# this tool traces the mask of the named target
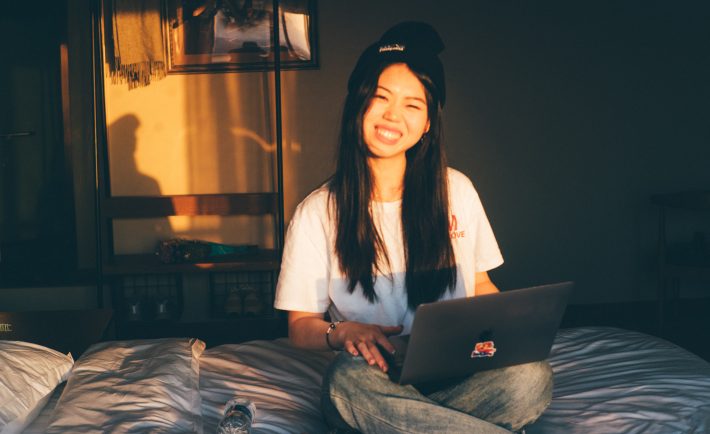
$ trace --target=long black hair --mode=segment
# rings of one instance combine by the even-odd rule
[[[375,93],[380,74],[394,63],[405,63],[424,86],[430,125],[429,131],[422,136],[421,140],[406,152],[407,161],[404,178],[401,214],[406,270],[405,282],[408,296],[408,306],[414,310],[419,304],[438,300],[448,289],[453,291],[456,281],[456,264],[449,234],[449,203],[446,160],[442,147],[442,93],[428,72],[432,68],[415,60],[409,61],[398,57],[392,61],[379,61],[360,71],[356,83],[351,81],[343,110],[336,171],[328,185],[335,212],[336,234],[335,248],[341,270],[349,282],[348,290],[353,293],[359,284],[367,300],[374,303],[377,299],[374,287],[377,272],[385,273],[383,266],[389,262],[383,240],[374,223],[371,207],[373,184],[373,176],[367,161],[368,149],[363,137],[363,118]]]

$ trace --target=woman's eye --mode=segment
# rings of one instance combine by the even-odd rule
[[[409,105],[406,107],[411,109],[418,110],[422,110],[422,107],[421,107],[417,105]]]

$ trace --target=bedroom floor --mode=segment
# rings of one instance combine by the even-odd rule
[[[664,338],[696,354],[710,362],[710,298],[680,300],[677,304],[669,306],[665,326],[660,331],[657,319],[657,304],[653,302],[645,302],[581,305],[569,305],[562,321],[562,327],[588,326],[592,325],[607,326],[614,326],[646,333]]]

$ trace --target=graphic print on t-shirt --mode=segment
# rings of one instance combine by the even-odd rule
[[[463,230],[458,231],[458,224],[457,219],[455,214],[452,214],[450,218],[449,231],[451,239],[463,238],[465,235],[465,231]]]

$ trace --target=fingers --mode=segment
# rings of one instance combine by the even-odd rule
[[[359,343],[357,347],[365,360],[366,360],[368,364],[372,366],[377,365],[383,372],[387,372],[388,366],[377,346],[370,342],[366,342],[364,341]]]
[[[385,335],[381,335],[376,338],[376,342],[379,347],[390,354],[394,354],[395,350],[395,348],[389,340]]]
[[[352,322],[348,322],[346,327],[338,329],[343,335],[343,349],[354,356],[361,355],[370,366],[377,365],[383,372],[387,372],[388,368],[388,364],[382,354],[382,351],[394,353],[395,349],[386,336],[402,333],[402,326],[381,326]]]
[[[380,328],[383,334],[388,336],[400,334],[403,330],[403,326],[401,325],[397,325],[399,326],[380,326]]]
[[[380,352],[375,342],[362,339],[355,343],[350,340],[346,340],[344,344],[344,349],[354,356],[361,355],[370,366],[377,365],[383,372],[387,372],[388,366],[384,358]]]
[[[391,354],[395,354],[395,348],[386,336],[396,335],[402,332],[403,328],[400,324],[400,326],[381,326],[379,327],[383,335],[376,337],[377,342],[383,349]]]
[[[363,342],[356,346],[351,342],[347,342],[344,349],[354,357],[361,355],[370,366],[377,364],[380,369],[384,372],[387,372],[388,366],[384,358],[376,347],[368,347],[367,343]],[[357,349],[361,347],[361,351]]]
[[[358,356],[359,352],[352,341],[347,339],[344,343],[344,349],[353,356]]]

